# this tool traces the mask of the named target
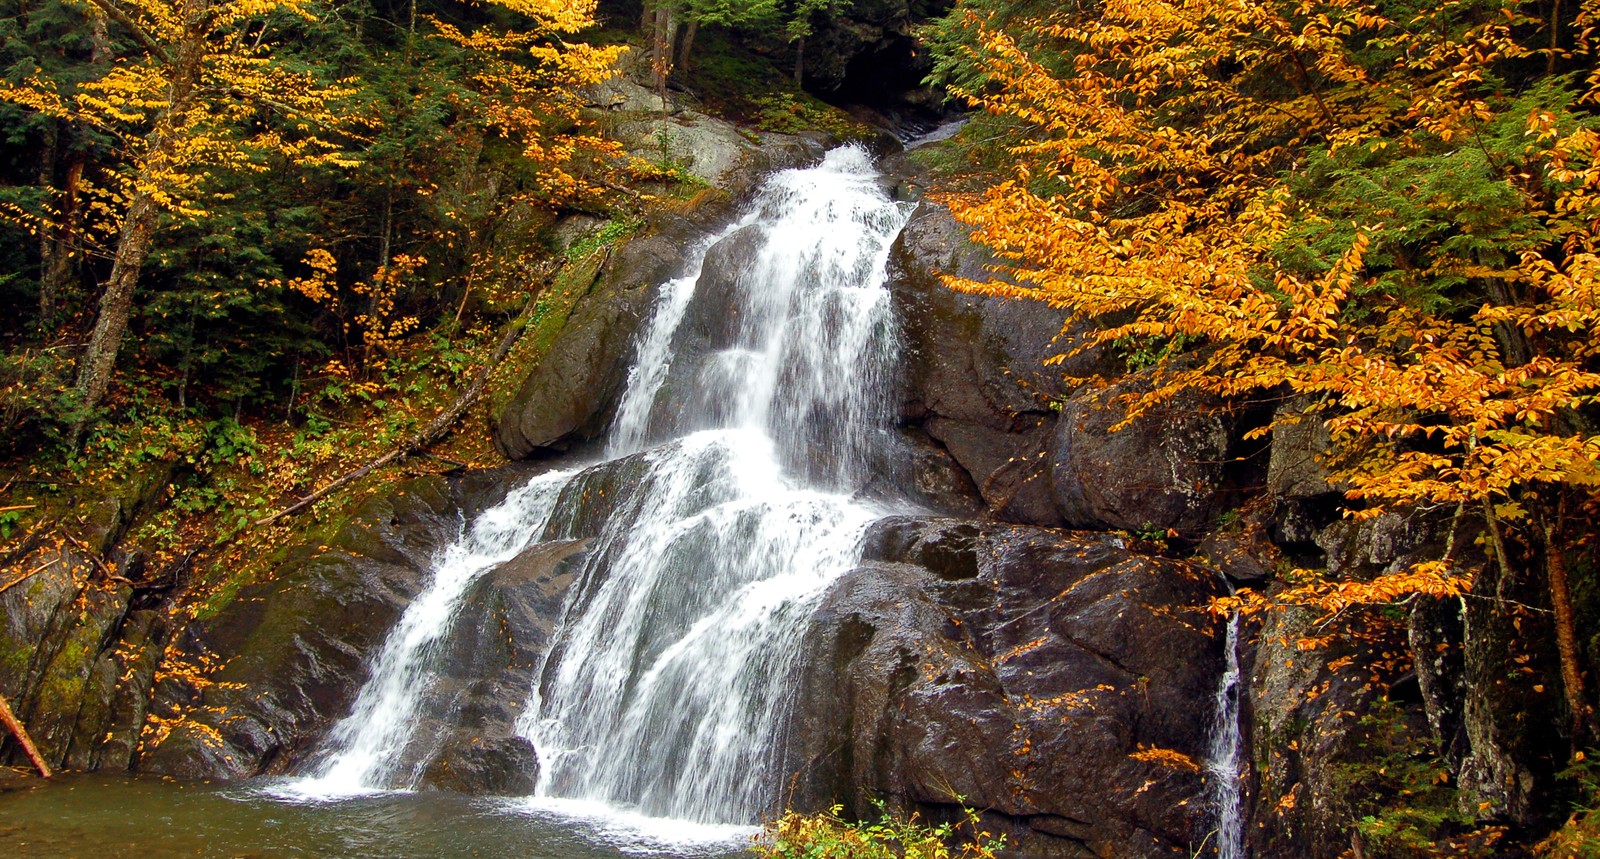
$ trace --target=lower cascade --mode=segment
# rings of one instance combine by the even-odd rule
[[[818,167],[775,173],[745,216],[693,254],[693,272],[664,286],[639,340],[635,362],[601,462],[537,476],[462,529],[381,649],[353,708],[288,789],[313,798],[414,787],[421,776],[415,745],[432,741],[414,717],[473,582],[537,543],[580,545],[575,578],[517,728],[538,751],[537,797],[595,802],[637,813],[709,823],[751,823],[771,809],[784,778],[779,749],[794,691],[795,661],[806,622],[830,583],[857,565],[866,528],[898,505],[860,497],[869,477],[890,453],[891,395],[898,340],[885,282],[889,247],[909,217],[910,206],[888,198],[864,150],[834,149]]]

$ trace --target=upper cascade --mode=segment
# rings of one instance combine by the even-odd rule
[[[293,792],[313,796],[414,787],[421,775],[417,745],[428,742],[408,718],[427,689],[470,583],[530,546],[546,541],[588,541],[520,726],[540,756],[538,797],[593,801],[643,814],[712,823],[750,823],[771,810],[783,778],[780,745],[793,698],[796,654],[812,610],[831,582],[857,565],[866,528],[892,508],[856,496],[888,455],[899,341],[885,280],[889,250],[912,208],[889,199],[865,150],[833,149],[819,166],[774,173],[742,219],[692,252],[688,274],[663,285],[645,329],[601,464],[540,475],[472,523],[435,562],[431,581],[407,610],[376,659],[372,678]]]

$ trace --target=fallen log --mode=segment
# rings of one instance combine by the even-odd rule
[[[42,777],[47,779],[52,777],[52,773],[48,765],[41,756],[25,728],[15,716],[4,696],[0,694],[0,719],[17,740]]]

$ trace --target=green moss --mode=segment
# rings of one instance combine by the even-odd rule
[[[519,341],[496,372],[497,379],[487,395],[489,413],[497,422],[521,383],[549,352],[579,304],[592,290],[607,256],[596,251],[609,245],[595,244],[594,250],[566,265],[545,292],[537,300],[523,323],[524,331]],[[631,228],[628,233],[619,233],[611,242],[619,241],[633,232]]]

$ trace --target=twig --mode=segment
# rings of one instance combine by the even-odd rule
[[[3,585],[0,585],[0,594],[3,594],[11,588],[17,585],[57,563],[60,560],[58,556],[31,570],[18,576]]]
[[[111,569],[100,556],[91,550],[81,540],[62,529],[61,534],[89,560],[105,579],[132,585],[132,581],[118,574]]]

